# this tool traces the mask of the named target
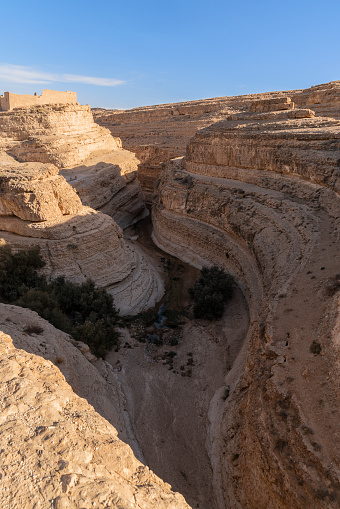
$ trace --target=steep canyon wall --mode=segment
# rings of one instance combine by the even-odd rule
[[[0,112],[0,150],[8,154],[20,162],[30,162],[51,163],[57,166],[70,184],[75,188],[84,204],[109,214],[124,228],[133,221],[141,218],[147,213],[142,192],[136,178],[138,161],[132,153],[122,148],[120,138],[113,138],[108,130],[94,123],[90,107],[76,104],[66,105],[47,105],[36,107],[21,108],[6,112]]]
[[[95,117],[140,158],[139,177],[149,199],[153,199],[153,239],[159,248],[198,268],[216,264],[232,274],[238,287],[238,299],[227,312],[222,323],[209,325],[196,321],[185,324],[172,368],[168,367],[161,355],[123,333],[130,346],[107,361],[97,360],[83,343],[75,342],[30,311],[0,304],[3,396],[2,432],[6,469],[1,497],[4,508],[15,498],[19,505],[52,504],[59,509],[97,504],[104,507],[188,507],[185,502],[134,457],[129,448],[120,442],[113,427],[72,391],[88,400],[118,431],[142,460],[143,453],[162,474],[171,476],[201,508],[238,509],[337,509],[340,504],[340,454],[335,444],[339,429],[339,355],[340,125],[340,82],[334,82],[304,90],[268,93],[141,108],[125,112],[95,112]],[[38,244],[46,262],[45,273],[52,277],[63,275],[77,283],[89,277],[109,291],[124,314],[138,312],[158,302],[164,289],[154,260],[149,260],[137,245],[124,240],[122,229],[145,215],[144,198],[136,177],[138,160],[106,129],[93,123],[90,108],[77,105],[53,105],[0,113],[0,237],[17,250]],[[190,352],[195,352],[191,376],[180,376]],[[26,325],[38,324],[44,332],[27,337]],[[13,493],[14,477],[19,488]]]
[[[338,246],[340,233],[339,166],[339,120],[296,111],[295,119],[282,112],[252,113],[241,113],[198,132],[186,148],[186,156],[173,161],[166,166],[156,187],[157,196],[153,208],[154,240],[158,246],[196,266],[216,264],[231,272],[247,297],[252,319],[246,343],[226,378],[231,393],[223,406],[217,397],[210,406],[210,457],[213,467],[216,494],[221,508],[337,508],[340,502],[339,456],[332,439],[338,432],[339,393],[338,374],[338,328],[339,312],[337,280],[340,266]],[[316,354],[313,345],[319,345],[320,349]]]
[[[339,118],[340,114],[340,81],[335,81],[302,90],[281,91],[230,97],[224,97],[171,104],[151,106],[122,111],[97,109],[93,110],[95,121],[100,125],[108,128],[114,136],[118,136],[122,139],[123,147],[135,153],[141,162],[139,166],[139,179],[148,199],[152,200],[153,187],[160,170],[160,163],[164,163],[175,157],[184,156],[188,141],[195,135],[196,131],[224,119],[231,114],[247,111],[256,101],[271,101],[281,105],[278,109],[287,109],[284,105],[285,101],[289,100],[291,107],[309,109],[314,110],[316,116]]]

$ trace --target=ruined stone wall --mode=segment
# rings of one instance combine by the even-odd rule
[[[77,96],[76,92],[67,91],[65,92],[44,89],[41,95],[15,94],[6,91],[3,96],[0,97],[0,111],[7,111],[15,108],[19,108],[49,104],[77,104]]]

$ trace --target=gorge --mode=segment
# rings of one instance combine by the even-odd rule
[[[53,279],[61,275],[76,283],[90,278],[112,295],[123,316],[135,316],[163,304],[181,315],[181,323],[159,332],[159,344],[147,339],[157,332],[152,322],[121,329],[121,348],[98,360],[85,344],[56,329],[32,311],[1,302],[1,420],[2,478],[1,507],[40,507],[71,508],[110,507],[230,509],[326,509],[340,506],[340,456],[337,438],[339,433],[340,255],[340,81],[301,90],[231,97],[117,111],[94,109],[76,104],[46,104],[0,112],[0,240],[18,250],[38,245],[46,264],[42,272]],[[188,291],[203,265],[223,267],[236,281],[234,296],[221,319],[213,323],[193,317]],[[42,332],[26,333],[29,324]]]

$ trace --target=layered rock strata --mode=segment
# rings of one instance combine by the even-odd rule
[[[59,168],[75,166],[81,163],[94,151],[105,150],[116,150],[119,146],[119,140],[115,140],[106,129],[100,127],[93,122],[90,106],[75,105],[46,105],[38,107],[22,108],[7,112],[0,112],[1,144],[6,148],[21,162],[32,161],[55,164]]]
[[[210,435],[209,450],[219,507],[265,509],[338,508],[340,501],[340,456],[332,438],[339,433],[338,333],[339,329],[338,274],[340,266],[338,246],[340,235],[340,203],[338,190],[339,121],[323,118],[283,119],[288,113],[269,113],[254,113],[254,117],[226,121],[199,132],[188,146],[186,158],[173,161],[163,173],[157,188],[158,197],[154,207],[154,240],[163,249],[196,266],[217,264],[232,273],[248,299],[251,321],[245,345],[224,382],[231,390],[224,404],[217,393],[210,406]],[[284,169],[284,163],[293,170],[292,174]]]
[[[97,123],[108,128],[114,136],[118,136],[122,138],[124,148],[133,151],[141,161],[138,171],[138,176],[147,198],[151,199],[153,192],[153,187],[161,170],[160,163],[164,163],[176,157],[185,155],[186,145],[198,130],[223,120],[230,114],[248,111],[248,109],[265,112],[276,110],[291,110],[294,104],[296,108],[313,110],[317,116],[340,118],[340,81],[333,82],[319,85],[306,89],[228,97],[224,97],[170,104],[151,106],[122,111],[118,110],[93,109],[94,117]]]
[[[14,347],[10,336],[0,332],[0,342],[1,416],[0,420],[1,434],[1,490],[0,499],[2,508],[23,507],[53,507],[61,509],[104,507],[124,508],[189,508],[182,496],[171,491],[171,487],[164,483],[134,457],[130,448],[118,439],[116,430],[83,399],[75,395],[62,374],[50,361]],[[43,332],[39,339],[44,343]]]
[[[146,214],[143,194],[136,178],[138,161],[132,153],[122,149],[120,139],[112,137],[108,130],[94,123],[90,106],[71,105],[46,105],[38,107],[21,108],[6,112],[0,112],[0,150],[7,152],[21,162],[31,162],[52,163],[60,169],[65,169],[64,175],[78,193],[84,204],[109,213],[123,228]]]
[[[224,122],[217,123],[210,127],[197,133],[195,139],[188,145],[185,166],[188,171],[219,177],[230,176],[236,177],[237,173],[248,169],[273,171],[300,176],[340,191],[340,120],[320,117],[314,118],[312,110],[293,110],[287,114],[277,113],[271,113],[234,115]]]
[[[74,168],[61,170],[61,173],[69,183],[75,189],[83,204],[100,211],[111,216],[120,227],[124,229],[134,223],[147,216],[148,212],[145,206],[144,196],[137,178],[137,174],[136,169],[138,161],[132,153],[125,150],[118,150],[114,152],[95,154],[87,159],[85,164]]]
[[[46,264],[43,270],[50,277],[64,276],[69,280],[79,283],[89,278],[113,295],[117,307],[124,314],[135,313],[152,306],[162,296],[163,288],[161,280],[145,256],[124,241],[121,228],[109,216],[82,205],[76,193],[58,173],[58,169],[52,165],[46,165],[9,163],[1,165],[0,226],[1,237],[14,248],[20,249],[38,245]]]

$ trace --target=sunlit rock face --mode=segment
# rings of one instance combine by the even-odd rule
[[[171,104],[166,104],[137,108],[129,110],[115,110],[93,109],[94,119],[98,124],[109,129],[113,136],[118,136],[122,139],[123,147],[134,152],[141,162],[138,169],[138,177],[147,199],[151,200],[154,193],[154,185],[161,170],[161,165],[173,158],[185,155],[188,142],[196,134],[197,130],[202,129],[217,122],[225,120],[229,115],[252,111],[260,113],[273,111],[284,113],[289,111],[292,119],[297,114],[307,118],[308,114],[300,110],[312,110],[316,117],[340,118],[340,80],[301,90],[280,91],[229,97],[223,97]]]
[[[74,191],[59,174],[58,168],[51,164],[39,165],[32,163],[20,165],[14,162],[2,167],[1,179],[0,184],[1,188],[0,203],[0,215],[15,216],[26,221],[40,222],[44,221],[61,219],[65,215],[76,214],[81,211],[82,205],[77,195]]]
[[[313,112],[309,110],[294,110],[289,112],[277,112],[257,114],[246,114],[232,115],[226,120],[199,132],[187,148],[185,168],[189,171],[217,176],[233,176],[239,171],[250,169],[271,171],[300,176],[320,184],[324,184],[336,191],[340,191],[340,169],[339,165],[340,147],[340,121],[335,119],[320,117],[313,118]]]
[[[144,255],[125,242],[121,229],[110,216],[84,206],[73,189],[58,172],[57,168],[51,164],[23,163],[10,162],[1,166],[0,223],[0,236],[11,246],[20,249],[38,245],[46,263],[43,271],[50,277],[65,276],[68,280],[79,283],[89,278],[113,295],[117,307],[124,314],[138,312],[151,306],[159,299],[163,291],[163,284]]]
[[[118,439],[116,429],[97,413],[89,403],[75,394],[58,368],[50,361],[14,347],[10,336],[0,331],[0,376],[2,391],[2,410],[0,420],[3,476],[0,497],[1,507],[42,507],[53,506],[60,509],[68,509],[100,507],[131,508],[164,508],[183,509],[189,507],[182,496],[171,491],[170,486],[162,481],[135,458],[129,446]],[[44,330],[39,341],[44,342]],[[18,463],[23,467],[18,469]]]
[[[230,115],[228,119],[198,132],[188,145],[185,156],[166,165],[157,184],[153,211],[154,239],[158,246],[197,267],[217,264],[232,274],[248,299],[251,319],[247,340],[225,381],[231,390],[224,404],[218,397],[211,403],[209,443],[216,495],[221,507],[240,508],[337,508],[340,502],[339,451],[335,448],[332,437],[340,431],[337,415],[340,410],[339,389],[339,281],[340,257],[338,248],[340,232],[339,167],[340,125],[337,119],[316,116],[308,109],[246,112]]]
[[[111,137],[110,131],[94,123],[90,107],[76,104],[50,105],[22,108],[0,113],[0,149],[11,155],[21,162],[31,162],[52,163],[62,170],[66,179],[76,190],[84,205],[100,210],[112,216],[120,226],[124,228],[147,214],[143,194],[136,178],[138,161],[134,154],[122,148],[120,139]]]
[[[27,108],[22,108],[7,112],[0,112],[0,126],[2,133],[2,143],[9,145],[11,154],[21,161],[33,161],[45,163],[52,163],[60,168],[80,165],[93,151],[106,150],[117,150],[120,144],[119,140],[115,140],[106,129],[100,127],[93,122],[90,106],[73,105],[49,105]]]

